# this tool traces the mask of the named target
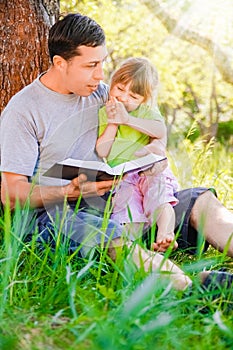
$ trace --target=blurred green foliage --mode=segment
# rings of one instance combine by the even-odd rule
[[[183,135],[188,133],[191,125],[195,122],[202,137],[206,136],[208,141],[214,136],[226,143],[231,139],[232,129],[221,123],[232,120],[233,96],[233,86],[224,81],[214,64],[214,58],[199,47],[179,39],[177,35],[169,34],[162,24],[157,18],[155,13],[148,10],[143,1],[137,0],[116,1],[108,0],[91,1],[61,0],[60,4],[62,12],[80,12],[94,18],[105,30],[109,55],[105,67],[106,82],[108,82],[111,73],[118,66],[121,61],[130,56],[146,56],[155,64],[159,72],[160,80],[158,95],[158,104],[167,122],[169,138]],[[185,14],[188,21],[192,22],[192,12],[188,12],[191,2],[186,2],[186,6],[180,4],[179,14]],[[203,21],[199,26],[204,36],[212,35],[213,28],[209,28]],[[226,39],[220,36],[230,23],[225,23],[226,27],[218,28],[218,43],[224,45]],[[227,38],[232,41],[230,31]]]

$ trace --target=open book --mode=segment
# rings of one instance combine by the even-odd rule
[[[113,179],[114,177],[123,175],[130,172],[135,171],[142,171],[147,169],[151,167],[154,163],[159,162],[167,158],[159,155],[152,153],[142,157],[138,158],[134,160],[123,163],[114,167],[111,167],[107,164],[103,162],[99,161],[89,161],[73,159],[69,158],[55,164],[43,174],[44,176],[51,177],[66,179],[70,180],[82,174],[86,174],[89,181],[101,181]]]

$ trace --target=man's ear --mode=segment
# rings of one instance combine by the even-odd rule
[[[53,58],[53,65],[56,66],[54,67],[58,69],[62,69],[64,68],[66,64],[66,60],[60,56],[59,55],[55,55]]]

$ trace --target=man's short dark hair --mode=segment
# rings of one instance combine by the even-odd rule
[[[68,60],[75,56],[79,55],[78,47],[82,45],[91,47],[102,46],[105,42],[105,35],[103,29],[92,19],[87,16],[78,13],[74,14],[69,14],[57,21],[51,28],[49,32],[48,45],[50,58],[52,62],[54,55],[58,55],[62,57],[66,60]]]

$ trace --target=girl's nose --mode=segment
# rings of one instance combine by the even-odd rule
[[[126,102],[128,99],[128,95],[126,93],[122,92],[119,97],[118,99],[122,102]]]

